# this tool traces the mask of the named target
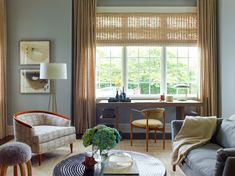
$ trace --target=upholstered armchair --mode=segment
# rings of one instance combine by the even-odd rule
[[[13,115],[14,135],[16,141],[23,142],[27,144],[31,147],[33,153],[37,154],[39,163],[39,165],[41,164],[42,154],[53,150],[57,148],[65,145],[70,143],[71,154],[73,151],[73,143],[76,139],[75,128],[69,125],[71,121],[63,115],[46,111],[34,110],[30,111],[20,112]]]

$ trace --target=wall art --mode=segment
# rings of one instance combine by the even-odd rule
[[[43,63],[49,63],[50,53],[50,41],[20,41],[20,64],[23,65],[33,65]]]
[[[38,69],[24,69],[20,70],[20,92],[23,93],[50,93],[50,80],[42,79],[40,79],[40,70]]]

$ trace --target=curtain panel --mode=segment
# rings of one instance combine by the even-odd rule
[[[6,79],[6,64],[7,50],[7,46],[6,41],[7,41],[6,22],[6,1],[4,0],[0,0],[0,85],[1,83],[0,90],[0,139],[4,138],[7,134],[6,135],[7,115],[7,104],[6,99],[7,92],[6,84],[7,86]]]
[[[73,116],[77,134],[83,134],[87,128],[93,127],[96,123],[96,108],[95,85],[95,65],[96,55],[95,57],[96,39],[95,31],[96,27],[96,0],[73,0],[73,45],[74,49],[73,56],[73,99]]]
[[[201,79],[201,98],[203,101],[203,106],[201,110],[201,114],[209,116],[214,115],[219,115],[218,106],[218,67],[217,44],[217,26],[216,21],[217,13],[216,0],[198,0],[198,5],[199,27],[199,45],[201,60],[201,75],[200,73]]]

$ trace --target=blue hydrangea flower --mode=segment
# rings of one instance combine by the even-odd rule
[[[101,153],[104,150],[109,150],[113,148],[118,144],[121,139],[121,137],[119,133],[115,128],[111,128],[104,125],[99,125],[93,128],[87,129],[82,138],[83,140],[83,145],[86,147],[90,145],[94,145],[97,146]]]

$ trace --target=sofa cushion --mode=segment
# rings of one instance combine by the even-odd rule
[[[148,122],[149,129],[150,128],[157,128],[155,127],[159,128],[163,128],[163,123],[161,121],[153,119],[149,119]],[[147,125],[147,120],[145,119],[138,119],[140,120],[135,120],[131,123],[134,125],[138,127],[145,128]]]
[[[205,176],[210,176],[214,175],[215,170],[216,158],[217,154],[217,150],[221,148],[221,146],[214,144],[210,143],[198,148],[194,149],[190,151],[185,160],[186,164],[194,171],[201,174],[198,175]]]
[[[50,141],[58,138],[72,134],[75,134],[75,128],[73,127],[69,127],[51,126],[47,126],[41,125],[43,126],[35,126],[33,127],[34,131],[33,142],[36,143],[42,143]]]
[[[235,121],[233,120],[224,119],[222,122],[222,123],[219,129],[218,130],[216,137],[216,142],[217,144],[222,146],[226,148],[234,148],[235,146],[235,140],[231,140],[231,139],[235,139]]]

